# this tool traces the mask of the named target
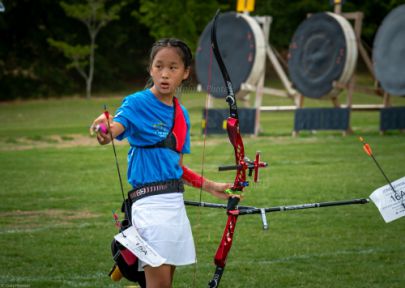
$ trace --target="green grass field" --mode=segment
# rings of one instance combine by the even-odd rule
[[[0,236],[0,287],[129,287],[131,283],[124,280],[115,284],[106,276],[113,263],[110,251],[110,243],[116,231],[111,210],[119,210],[121,203],[120,189],[111,146],[98,146],[95,139],[88,136],[87,131],[93,119],[102,112],[103,103],[113,112],[120,104],[121,97],[110,98],[45,100],[5,103],[0,104]],[[268,214],[270,229],[263,232],[260,215],[240,216],[236,229],[234,242],[220,287],[374,287],[405,288],[405,218],[386,224],[373,203],[368,204],[275,213]],[[353,112],[351,122],[355,135],[342,136],[340,132],[325,131],[314,134],[305,131],[298,137],[292,138],[293,112],[262,113],[261,123],[262,131],[260,138],[245,137],[246,154],[253,156],[256,150],[261,150],[263,159],[271,165],[261,173],[261,182],[248,187],[242,204],[262,207],[368,197],[375,189],[386,184],[384,179],[372,161],[363,151],[357,136],[361,135],[370,143],[376,156],[389,178],[394,180],[405,176],[405,134],[395,131],[379,135],[379,112]],[[198,265],[178,268],[175,277],[174,287],[206,287],[214,271],[213,258],[226,221],[225,211],[217,209],[188,207],[189,218],[192,223],[198,256]],[[209,136],[205,150],[205,176],[220,181],[233,181],[234,172],[217,173],[217,166],[233,162],[233,151],[225,136]],[[201,170],[203,147],[201,132],[201,111],[204,101],[202,94],[192,93],[183,97],[183,102],[190,112],[192,124],[192,154],[185,156],[185,163],[197,171]],[[126,143],[117,146],[121,170],[126,172]],[[265,105],[292,105],[287,99],[267,97]],[[357,103],[382,103],[381,98],[356,95]],[[199,200],[199,190],[187,188],[185,199]],[[328,102],[305,101],[307,106],[331,106]],[[405,106],[405,98],[393,98],[393,105]],[[203,193],[203,201],[219,201]],[[225,103],[217,101],[215,105],[225,107]],[[130,188],[125,182],[126,191]]]

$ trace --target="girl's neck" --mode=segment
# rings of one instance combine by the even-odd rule
[[[169,106],[171,106],[173,105],[173,101],[174,95],[170,94],[164,95],[160,94],[154,86],[150,88],[150,90],[158,100]]]

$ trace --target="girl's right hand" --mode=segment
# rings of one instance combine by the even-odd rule
[[[111,141],[111,137],[108,128],[111,124],[108,123],[109,122],[111,123],[112,119],[112,117],[110,114],[109,118],[111,119],[107,119],[104,113],[103,113],[93,121],[92,125],[90,127],[90,133],[92,136],[95,132],[97,135],[97,139],[99,143],[99,144],[103,145],[107,144]]]
[[[97,139],[100,145],[106,145],[112,141],[112,137],[114,138],[124,132],[125,130],[124,126],[118,122],[114,122],[112,117],[110,114],[108,121],[107,119],[104,113],[98,117],[94,120],[90,128],[90,132],[92,135],[95,131],[97,134]]]

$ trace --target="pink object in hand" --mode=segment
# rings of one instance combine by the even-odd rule
[[[108,130],[106,125],[103,123],[101,123],[96,126],[96,131],[100,131],[105,134],[107,134]]]

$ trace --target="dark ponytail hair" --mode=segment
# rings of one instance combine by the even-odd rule
[[[186,43],[178,39],[174,38],[164,38],[157,41],[153,44],[150,52],[149,61],[148,72],[150,71],[153,61],[156,55],[160,50],[164,48],[171,47],[176,48],[176,50],[181,58],[186,69],[190,68],[190,67],[192,63],[192,54],[190,49]],[[153,86],[153,81],[150,77],[146,84],[146,88],[149,88]]]

